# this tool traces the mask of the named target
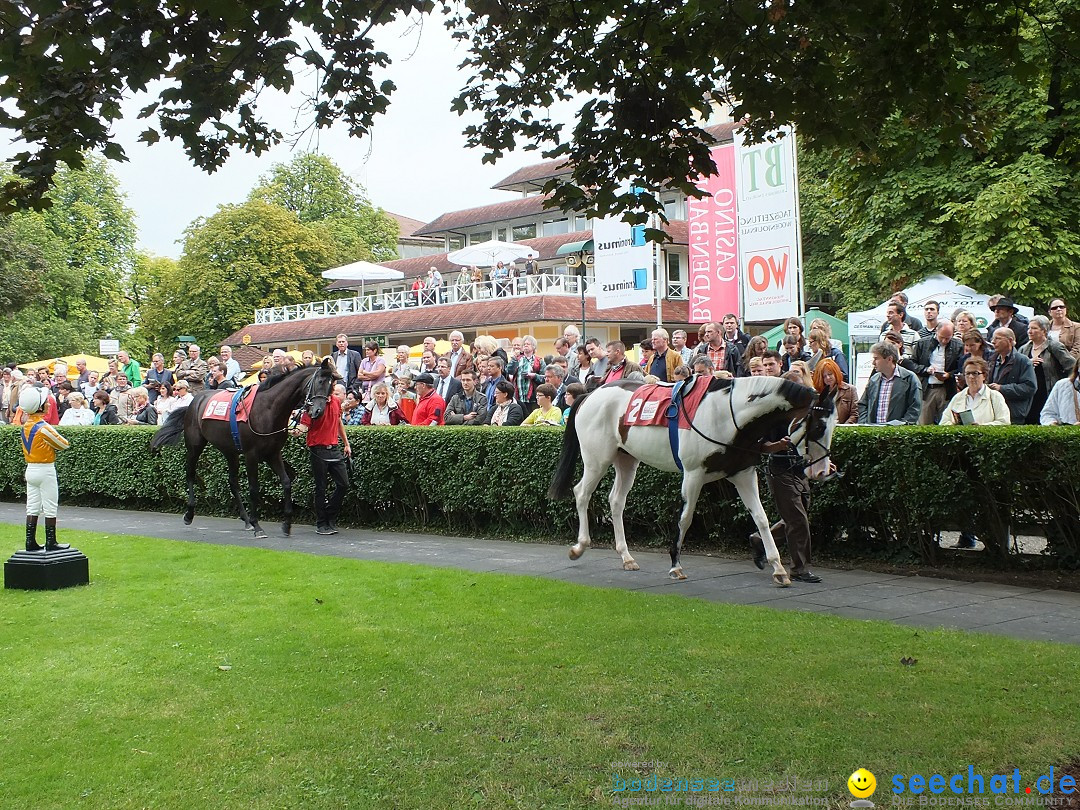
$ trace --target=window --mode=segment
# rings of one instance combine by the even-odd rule
[[[661,200],[665,214],[669,220],[682,220],[686,219],[686,213],[685,200],[679,195],[664,195]]]
[[[589,218],[581,214],[577,214],[574,219],[574,232],[589,230],[590,228]]]
[[[536,225],[533,223],[530,224],[518,225],[512,227],[512,238],[514,242],[526,239],[536,238]]]
[[[507,232],[506,228],[499,228],[497,231],[497,240],[506,242],[507,237]]]
[[[682,280],[682,274],[681,269],[680,254],[676,253],[667,253],[666,257],[668,280],[671,283],[680,283]]]
[[[549,220],[542,222],[542,236],[545,237],[568,233],[570,230],[570,222],[568,218],[560,218],[562,219]]]
[[[458,250],[464,247],[464,237],[462,236],[456,235],[447,237],[447,252],[451,251]]]
[[[483,231],[477,231],[469,234],[468,240],[470,245],[474,245],[489,241],[491,241],[491,230],[485,230]]]

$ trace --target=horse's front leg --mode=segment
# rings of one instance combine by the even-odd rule
[[[681,562],[681,547],[684,541],[686,533],[691,525],[701,489],[704,483],[704,472],[700,468],[694,471],[684,470],[682,486],[682,494],[684,505],[680,518],[677,537],[672,541],[670,552],[672,565],[668,575],[674,579],[683,580],[687,578],[682,569]]]
[[[250,519],[255,538],[262,539],[268,536],[259,523],[258,515],[260,507],[260,488],[258,474],[259,462],[251,457],[245,459],[249,483],[249,490],[251,502]]]
[[[754,520],[766,552],[766,558],[773,568],[772,578],[775,584],[781,587],[789,587],[791,583],[789,575],[781,562],[768,519],[760,498],[758,477],[756,468],[749,468],[733,475],[729,479],[735,486],[744,504]]]
[[[205,447],[205,442],[194,445],[188,444],[187,448],[186,463],[187,507],[183,518],[186,525],[190,525],[193,521],[196,505],[196,494],[195,490],[197,478],[197,467],[199,459]]]
[[[626,501],[635,480],[637,470],[640,462],[628,454],[618,453],[614,461],[615,471],[615,480],[609,496],[609,501],[615,537],[615,548],[622,558],[624,570],[632,571],[639,570],[639,566],[628,551],[623,520],[623,514]]]
[[[571,560],[576,560],[590,547],[591,543],[588,521],[588,507],[593,493],[608,466],[597,463],[590,464],[586,461],[584,465],[583,477],[574,488],[575,499],[579,520],[578,541],[570,547],[569,556]]]
[[[228,480],[231,492],[238,515],[243,520],[245,530],[251,529],[250,519],[244,504],[239,482],[239,454],[231,453],[225,452],[228,472]]]
[[[291,533],[293,506],[291,495],[292,478],[291,471],[280,454],[270,461],[270,466],[279,478],[283,491],[282,507],[283,513],[282,532],[287,538]]]

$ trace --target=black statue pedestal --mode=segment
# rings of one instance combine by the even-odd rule
[[[89,583],[88,558],[76,548],[48,551],[19,551],[12,555],[4,564],[4,587],[10,589],[41,590],[55,590]]]

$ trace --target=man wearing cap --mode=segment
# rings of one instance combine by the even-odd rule
[[[40,551],[44,548],[37,543],[36,536],[39,515],[45,515],[46,552],[69,548],[66,544],[59,544],[56,539],[56,521],[58,501],[58,486],[54,463],[56,451],[69,447],[68,441],[43,419],[43,409],[49,393],[46,389],[30,385],[22,387],[19,396],[19,405],[26,414],[26,421],[21,430],[22,447],[27,465],[25,476],[27,490],[26,551]]]
[[[1027,324],[1017,318],[1019,311],[1012,300],[1006,297],[1001,297],[994,303],[993,308],[996,319],[987,329],[987,340],[993,342],[995,331],[999,328],[1008,328],[1012,330],[1015,336],[1015,346],[1022,346],[1029,341]]]
[[[323,413],[314,421],[305,409],[295,434],[306,432],[306,444],[308,448],[314,484],[314,507],[316,515],[316,533],[322,535],[338,534],[336,523],[344,498],[350,487],[349,474],[345,459],[351,458],[351,447],[341,417],[342,412],[341,401],[335,396],[329,396]],[[327,476],[333,479],[335,487],[331,496],[327,497]],[[338,448],[339,440],[343,443],[344,456]]]
[[[433,426],[444,425],[444,416],[446,408],[445,402],[438,394],[435,389],[435,381],[433,375],[426,373],[421,373],[414,378],[413,383],[415,391],[418,397],[418,401],[409,423],[415,425]]]

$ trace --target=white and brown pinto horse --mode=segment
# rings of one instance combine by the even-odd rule
[[[762,441],[782,425],[786,428],[811,480],[826,478],[830,473],[829,450],[837,418],[831,390],[819,396],[812,388],[774,377],[750,377],[733,380],[695,378],[696,383],[710,386],[688,428],[678,429],[678,452],[683,474],[681,493],[684,503],[677,534],[670,547],[672,579],[685,579],[679,554],[703,485],[724,478],[730,479],[753,518],[773,568],[773,581],[780,586],[790,585],[790,577],[782,565],[759,494],[757,470]],[[615,479],[609,498],[616,545],[626,571],[640,568],[627,549],[622,513],[640,462],[671,473],[679,470],[665,426],[626,426],[624,416],[633,393],[642,383],[620,382],[603,386],[574,402],[565,432],[562,452],[549,491],[549,498],[569,498],[578,455],[582,458],[585,473],[573,489],[580,523],[577,543],[570,548],[570,559],[578,559],[590,545],[588,506],[593,492],[610,465],[615,467]]]

